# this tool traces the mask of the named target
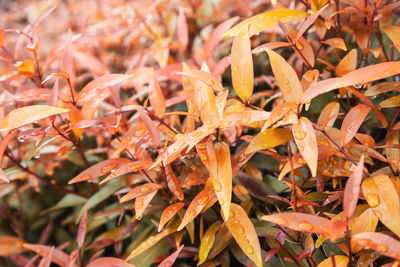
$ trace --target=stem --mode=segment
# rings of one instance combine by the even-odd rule
[[[351,266],[352,260],[352,256],[351,239],[349,225],[349,218],[347,218],[346,233],[347,244],[348,248],[349,256],[349,261],[347,266]]]
[[[384,144],[386,144],[388,138],[394,126],[394,124],[396,120],[400,113],[400,107],[399,107],[390,124],[388,129],[387,130],[384,140]]]
[[[289,159],[290,163],[291,170],[292,182],[292,186],[291,199],[293,207],[293,211],[296,212],[297,208],[296,188],[295,179],[294,169],[292,157],[291,151],[290,144],[287,145]]]
[[[294,262],[298,267],[302,267],[301,266],[299,262],[296,257],[294,257],[282,244],[281,247],[288,255]]]
[[[74,104],[75,106],[76,102],[73,91],[72,86],[70,80],[70,76],[69,78],[68,76],[67,81],[70,91],[72,102],[73,106]]]
[[[63,191],[66,193],[70,193],[76,195],[86,198],[88,198],[87,196],[69,189],[56,184],[51,182],[45,178],[39,175],[32,171],[28,168],[23,166],[18,160],[13,157],[10,153],[6,152],[5,151],[5,156],[6,156],[13,162],[21,169],[26,172],[34,176],[39,180],[53,187]]]
[[[165,126],[175,134],[178,134],[178,132],[166,123],[165,122],[163,119],[158,117],[157,115],[147,108],[145,108],[145,109],[151,117],[155,119]]]
[[[341,28],[340,13],[339,14],[340,6],[340,0],[335,0],[336,10],[338,12],[336,16],[337,22],[337,34],[340,38],[341,34]]]
[[[356,166],[358,165],[356,161],[339,145],[327,134],[325,130],[319,128],[319,127],[315,127],[313,128],[319,131],[325,135],[339,150],[342,154],[346,157]],[[366,177],[370,177],[370,175],[366,172],[363,169],[363,173]]]
[[[228,93],[228,97],[229,96],[234,99],[245,105],[245,106],[254,110],[260,110],[260,109],[244,101],[239,98],[232,95]]]
[[[294,49],[300,56],[306,65],[311,69],[314,67],[307,61],[307,60],[301,51],[296,45],[296,43],[292,40],[290,36],[286,35],[288,36],[286,36],[288,40],[292,45]]]

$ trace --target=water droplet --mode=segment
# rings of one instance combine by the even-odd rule
[[[369,206],[373,208],[379,205],[380,203],[380,199],[378,194],[371,194],[366,197],[366,200]]]
[[[285,219],[279,218],[278,217],[275,221],[276,224],[286,227],[288,224],[288,223]]]
[[[207,201],[208,200],[208,196],[204,196],[202,197],[199,199],[198,199],[197,203],[200,205],[204,205]]]
[[[143,128],[136,130],[134,133],[134,137],[139,137],[143,136],[146,131],[144,128]]]
[[[23,143],[25,140],[26,139],[21,136],[20,136],[18,137],[17,138],[18,142],[19,142]]]
[[[222,189],[222,187],[219,181],[215,180],[213,183],[214,187],[214,189],[216,192],[220,192]]]
[[[187,90],[191,92],[194,91],[194,86],[193,85],[189,85]]]
[[[144,186],[140,188],[140,192],[144,193],[149,191],[151,189],[147,186]]]
[[[354,86],[353,87],[357,89],[359,89],[363,87],[363,83],[356,83],[352,85]]]
[[[135,207],[136,209],[140,209],[143,205],[143,202],[141,201],[136,201],[135,203]]]
[[[244,152],[239,158],[239,162],[243,162],[246,158],[246,154]]]
[[[230,211],[229,213],[229,217],[232,218],[234,217],[234,215],[233,211]]]
[[[248,246],[246,249],[246,252],[250,254],[253,254],[254,252],[254,248],[252,246]]]
[[[34,155],[34,157],[35,159],[39,159],[40,158],[40,154],[38,153]]]
[[[370,240],[368,239],[358,239],[358,243],[362,246],[367,246],[370,242]]]
[[[189,78],[187,77],[183,77],[183,83],[188,83],[189,82]]]
[[[188,214],[188,216],[190,219],[194,219],[196,216],[196,211],[194,210],[190,210]]]
[[[294,132],[294,136],[296,139],[297,140],[303,140],[306,136],[307,134],[305,130],[304,132],[304,130],[300,128],[296,128],[296,130]]]
[[[298,227],[300,229],[298,230],[305,231],[311,231],[313,228],[312,224],[308,222],[301,222]]]
[[[313,81],[315,77],[313,71],[310,70],[306,72],[303,77],[304,77],[305,80],[309,83],[313,82]]]
[[[168,262],[165,262],[164,266],[167,267],[171,267],[172,266],[172,262],[170,261],[166,261]]]
[[[238,67],[237,66],[233,66],[233,72],[238,72]]]
[[[243,226],[239,224],[237,227],[238,232],[242,234],[243,234],[245,230]]]
[[[213,80],[209,80],[208,83],[209,86],[214,86],[214,81]]]
[[[219,199],[218,201],[221,207],[222,206],[225,204],[225,203],[223,199]]]
[[[383,253],[387,252],[388,248],[386,245],[382,244],[378,244],[376,248],[376,249],[379,253]]]
[[[101,173],[104,174],[108,173],[115,169],[118,165],[117,163],[113,163],[102,167],[101,169]]]
[[[374,213],[377,218],[380,219],[382,218],[382,213],[379,211],[375,211]]]
[[[200,153],[200,157],[202,161],[204,161],[208,160],[208,156],[206,154],[202,153],[201,155]]]
[[[304,49],[303,43],[302,45],[299,41],[297,44],[296,42],[296,45],[297,49],[301,51],[302,50]]]

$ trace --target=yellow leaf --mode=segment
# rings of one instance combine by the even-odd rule
[[[217,221],[210,226],[202,237],[199,249],[199,260],[198,265],[200,265],[206,261],[209,252],[214,243],[215,237],[215,235],[221,224],[221,222]]]
[[[297,146],[300,152],[304,159],[307,163],[311,171],[313,177],[315,177],[317,171],[318,155],[318,146],[316,137],[311,121],[304,117],[299,118],[299,123],[292,126],[293,135]]]
[[[290,131],[284,128],[271,128],[257,134],[252,140],[248,147],[247,148],[245,153],[248,154],[264,149],[268,149],[285,143],[292,139],[293,137]]]
[[[246,30],[238,33],[234,40],[232,47],[232,65],[231,63],[232,81],[233,87],[238,96],[244,101],[248,101],[251,95],[252,95],[254,82],[253,65],[250,40]]]
[[[384,26],[383,30],[388,37],[390,38],[396,48],[400,51],[400,26],[390,25],[385,27]]]
[[[246,213],[244,209],[239,205],[232,203],[229,214],[229,219],[225,218],[225,223],[229,230],[232,235],[240,247],[247,256],[254,262],[257,267],[263,266],[261,256],[261,250],[259,242],[258,237],[253,224]]]
[[[354,235],[359,233],[368,232],[374,232],[376,228],[378,222],[378,218],[374,215],[373,211],[369,208],[361,214],[353,224],[351,228],[351,235]],[[357,241],[352,239],[351,242],[352,251],[355,253],[359,252],[362,248],[362,247]]]
[[[69,111],[69,109],[58,108],[56,107],[44,105],[34,105],[20,108],[13,110],[7,114],[5,118],[0,122],[0,132],[7,131],[26,125],[39,120],[45,118],[58,114],[65,113]]]
[[[287,23],[292,21],[296,21],[309,16],[308,12],[298,10],[286,9],[276,9],[278,10],[273,10],[258,14],[241,22],[224,34],[224,36],[229,37],[237,36],[241,31],[249,31],[249,37],[259,32],[267,29],[273,27],[277,26],[277,22],[276,19],[278,19],[283,23]]]
[[[293,102],[297,104],[300,102],[303,92],[301,84],[297,74],[290,64],[286,62],[284,58],[272,50],[266,49],[270,59],[272,70],[282,92],[283,97],[286,102]]]
[[[400,236],[400,224],[398,223],[400,220],[399,201],[399,197],[396,191],[395,187],[388,175],[378,175],[364,180],[362,184],[362,188],[363,194],[368,204],[374,213],[382,223],[394,233],[398,236]]]
[[[35,71],[33,62],[31,60],[27,59],[23,61],[21,61],[16,63],[16,67],[19,73],[28,77],[32,77]]]
[[[336,255],[335,257],[334,255],[335,263],[334,265],[332,257],[330,257],[321,262],[317,267],[347,267],[349,260],[350,259],[346,256],[340,255]]]

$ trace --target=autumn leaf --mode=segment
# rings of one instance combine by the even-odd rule
[[[184,12],[183,7],[179,8],[179,12],[177,22],[177,33],[179,42],[183,49],[187,49],[187,47],[189,39],[189,35],[187,21]]]
[[[66,265],[68,261],[68,255],[62,251],[57,249],[52,248],[48,246],[43,245],[33,244],[24,243],[22,246],[26,249],[34,251],[34,252],[43,257],[45,257],[49,254],[52,249],[53,251],[51,261],[61,266],[66,266]]]
[[[24,252],[26,250],[23,246],[24,241],[16,237],[12,236],[5,235],[1,235],[0,238],[0,255],[3,256],[7,257],[12,254],[16,254]]]
[[[299,120],[299,124],[292,125],[292,130],[295,142],[300,152],[304,159],[307,163],[311,171],[312,176],[315,177],[317,169],[318,155],[318,146],[316,136],[311,122],[305,117],[301,117]]]
[[[165,208],[161,216],[159,224],[158,231],[160,232],[161,230],[168,221],[172,219],[174,215],[176,215],[178,211],[182,209],[185,205],[183,202],[180,202],[173,204]]]
[[[152,183],[147,183],[136,187],[129,192],[129,193],[123,196],[120,200],[121,203],[128,201],[137,197],[142,196],[146,194],[150,193],[154,191],[157,191],[162,188],[162,186],[158,184]]]
[[[156,76],[155,77],[154,71],[150,78],[149,89],[149,98],[151,106],[153,109],[155,113],[159,118],[163,118],[165,113],[165,99]]]
[[[230,209],[229,216],[228,218],[224,218],[226,226],[227,226],[230,232],[240,247],[243,251],[255,264],[258,267],[262,266],[261,251],[260,244],[253,224],[246,213],[244,209],[239,205],[232,203]]]
[[[172,265],[176,260],[178,256],[184,247],[184,245],[181,245],[176,251],[162,261],[158,266],[159,267],[168,267],[172,266]]]
[[[395,75],[400,73],[400,61],[394,61],[392,62],[386,62],[368,66],[356,70],[346,74],[342,77],[338,78],[333,78],[329,79],[313,84],[304,94],[301,99],[301,102],[304,103],[308,101],[321,94],[326,93],[335,89],[348,86],[354,86],[358,87],[363,84],[382,79]]]
[[[352,235],[352,239],[357,240],[360,245],[366,248],[370,248],[375,250],[379,253],[395,259],[400,260],[400,242],[397,240],[387,235],[381,233],[373,232],[366,232],[364,233],[360,233],[353,236]]]
[[[332,38],[325,40],[323,43],[327,44],[334,47],[345,51],[347,50],[344,40],[341,38]]]
[[[325,218],[316,215],[294,212],[290,213],[285,213],[270,215],[266,215],[262,217],[262,219],[296,231],[309,232],[318,233],[325,236],[334,241],[338,238],[342,237],[344,232],[346,228],[346,222],[342,220],[333,222]]]
[[[253,138],[251,142],[247,148],[245,153],[248,154],[259,151],[259,150],[272,148],[279,145],[284,144],[293,138],[292,133],[288,130],[284,128],[271,128],[257,134],[257,136]]]
[[[352,215],[356,207],[359,196],[360,188],[360,186],[362,179],[364,163],[364,156],[362,156],[358,165],[351,175],[347,181],[346,186],[344,191],[343,204],[343,208],[345,217],[350,218]]]
[[[118,258],[112,257],[100,257],[102,258],[98,258],[88,263],[87,267],[107,267],[111,266],[128,267],[134,267],[134,265],[130,264],[123,260]]]
[[[296,21],[308,16],[310,15],[306,12],[298,10],[284,9],[278,9],[276,10],[271,10],[254,16],[243,21],[224,34],[224,36],[229,37],[236,36],[242,31],[248,31],[250,36],[267,29],[273,27],[277,26],[276,18],[278,19],[283,23],[287,23],[292,21]]]
[[[357,61],[357,51],[356,49],[352,49],[347,55],[343,57],[336,67],[335,69],[335,73],[337,77],[341,77],[355,70],[356,69]]]
[[[87,206],[86,206],[80,221],[78,229],[77,241],[79,249],[81,249],[83,245],[85,239],[86,231],[87,219],[87,215],[88,211]]]
[[[177,230],[179,231],[183,229],[186,225],[193,221],[195,218],[212,198],[214,196],[214,192],[213,187],[209,186],[210,187],[206,187],[195,197],[193,199],[186,211],[181,223],[180,224]]]
[[[327,104],[322,111],[319,116],[317,123],[323,129],[327,126],[333,126],[334,123],[337,117],[338,117],[339,111],[340,106],[338,102],[332,102],[328,104]]]
[[[317,265],[317,267],[347,267],[349,262],[349,258],[347,256],[339,255],[335,255],[334,257],[333,255],[334,261],[334,263],[332,257],[329,257]]]
[[[175,197],[182,201],[184,200],[184,195],[181,187],[179,183],[179,181],[175,175],[170,165],[166,165],[168,166],[165,166],[165,172],[167,185],[168,187]]]
[[[303,93],[302,87],[300,81],[297,76],[296,72],[294,70],[286,60],[281,56],[272,50],[266,49],[269,56],[272,69],[275,77],[279,85],[282,92],[283,97],[286,102],[293,102],[297,104],[300,103],[301,97]]]
[[[400,237],[400,226],[397,222],[400,218],[399,197],[396,191],[395,187],[390,179],[387,175],[378,175],[373,177],[365,179],[362,184],[362,191],[365,198],[368,204],[378,219],[387,227],[393,232]]]
[[[370,108],[364,105],[360,104],[350,110],[346,115],[343,121],[342,126],[340,132],[340,137],[341,145],[343,146],[349,142],[350,142],[357,132],[359,128],[368,114],[370,110]]]
[[[16,109],[15,109],[10,112],[4,117],[0,123],[0,132],[9,131],[16,128],[23,126],[54,115],[65,113],[69,111],[69,109],[65,109],[44,105],[34,105],[32,106],[28,106]]]
[[[359,233],[368,232],[372,232],[376,230],[376,227],[378,223],[378,219],[373,212],[370,208],[366,210],[355,220],[351,227],[351,233],[353,236]],[[358,243],[356,239],[351,239],[351,246],[354,253],[356,253],[362,250],[362,246]]]
[[[148,193],[137,196],[135,202],[134,206],[135,210],[135,217],[136,219],[140,219],[142,217],[143,213],[145,210],[149,205],[151,201],[157,193],[158,190],[154,190],[149,192]]]
[[[247,31],[242,31],[237,34],[233,42],[231,53],[232,57],[231,61],[232,61],[231,67],[232,81],[233,87],[238,96],[244,101],[248,101],[253,91],[254,82],[253,65],[250,40]]]
[[[208,254],[214,243],[216,233],[220,227],[221,223],[220,221],[217,221],[210,226],[202,237],[199,249],[199,260],[198,265],[200,265],[206,261]]]

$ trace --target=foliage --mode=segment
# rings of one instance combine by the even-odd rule
[[[400,2],[393,0],[311,0],[253,1],[219,0],[103,1],[50,0],[46,1],[1,1],[0,56],[0,136],[0,230],[0,266],[195,266],[398,266],[400,259],[400,139],[400,60]]]

